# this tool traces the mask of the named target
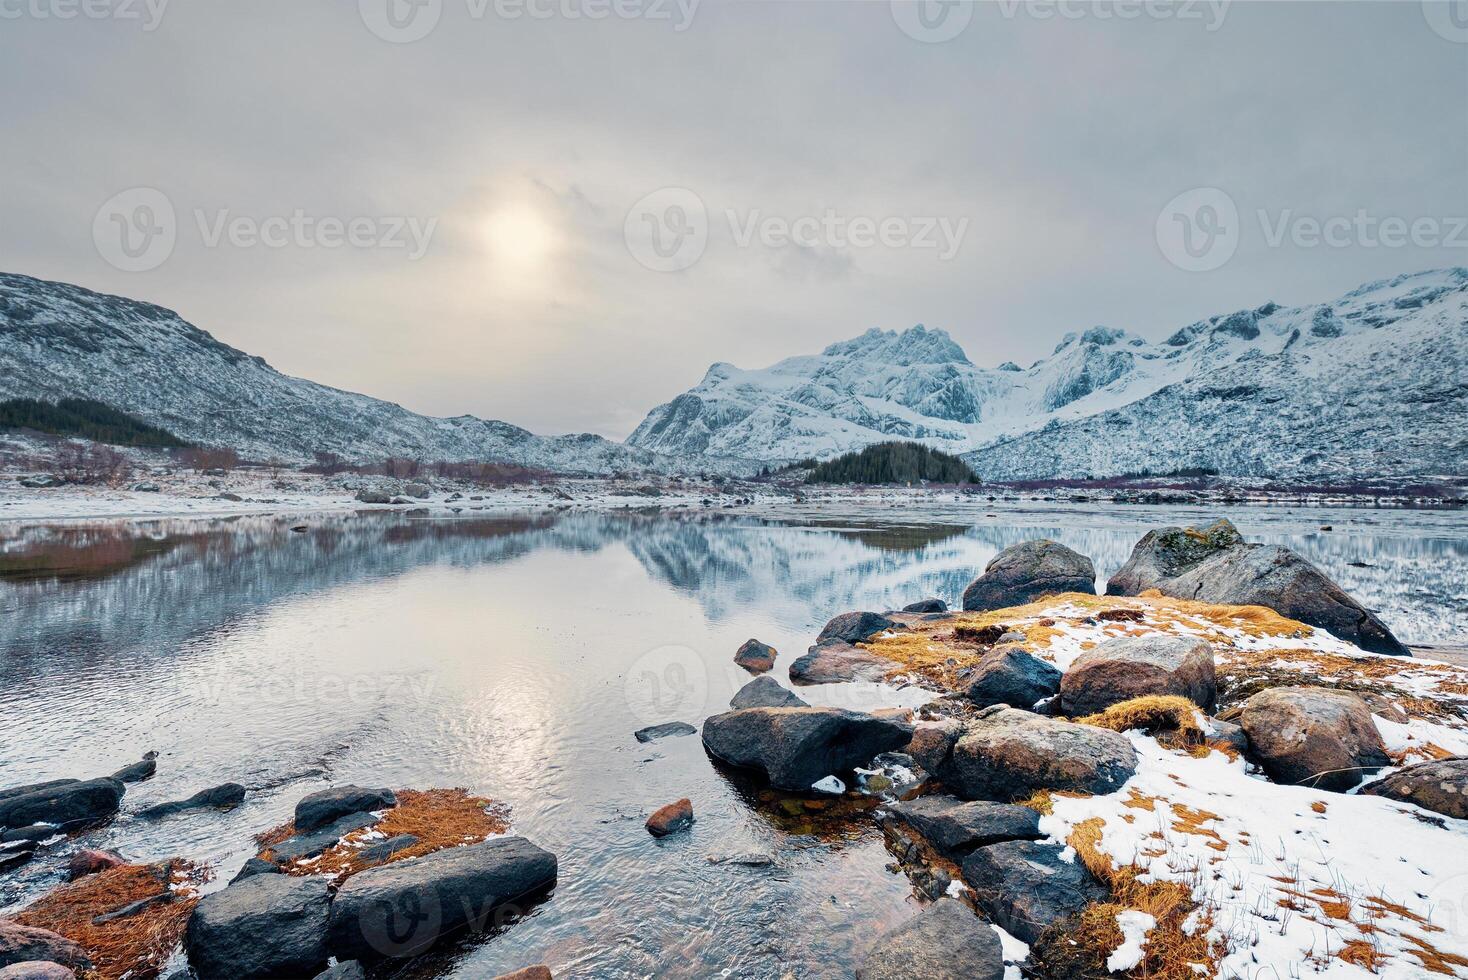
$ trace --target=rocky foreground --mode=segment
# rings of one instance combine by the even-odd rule
[[[1412,657],[1380,620],[1290,550],[1248,545],[1226,521],[1207,528],[1152,531],[1098,596],[1091,560],[1051,541],[1030,541],[1002,551],[963,593],[960,610],[923,598],[898,611],[844,613],[787,669],[796,686],[866,680],[931,692],[922,708],[864,712],[810,705],[774,675],[781,652],[753,639],[733,655],[754,678],[700,728],[675,719],[634,733],[640,743],[699,734],[713,764],[754,773],[770,797],[797,811],[846,800],[852,819],[876,821],[921,911],[861,954],[860,979],[1016,977],[1467,976],[1468,669]],[[552,895],[560,871],[556,857],[513,833],[507,807],[460,791],[338,786],[301,798],[289,824],[259,832],[258,853],[238,869],[201,868],[182,858],[146,865],[67,843],[118,813],[129,784],[152,776],[157,761],[148,757],[111,775],[0,789],[0,872],[33,859],[65,859],[72,881],[0,923],[0,978],[158,977],[181,952],[189,964],[172,977],[362,977],[387,974],[438,943],[478,936],[513,943],[515,919]],[[698,832],[697,800],[649,801],[647,831],[654,838]],[[227,783],[138,815],[160,821],[188,808],[237,806],[246,790]],[[516,976],[550,977],[540,965]]]

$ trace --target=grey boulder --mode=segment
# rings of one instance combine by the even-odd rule
[[[1222,520],[1203,530],[1170,527],[1150,532],[1136,545],[1128,562],[1108,583],[1108,595],[1134,595],[1153,587],[1170,596],[1222,604],[1264,606],[1375,653],[1410,656],[1410,652],[1380,619],[1353,599],[1314,565],[1288,548],[1246,544],[1230,522]]]
[[[639,743],[645,743],[669,737],[677,737],[695,734],[698,730],[685,722],[670,722],[643,728],[634,732],[634,736]]]
[[[812,646],[806,654],[792,662],[789,672],[793,682],[808,685],[859,681],[879,682],[900,665],[895,662],[864,649],[838,640]]]
[[[977,849],[961,865],[963,878],[974,891],[979,906],[991,920],[1022,941],[1033,944],[1047,927],[1079,913],[1090,902],[1104,900],[1110,893],[1080,862],[1061,859],[1061,846],[1030,841],[1014,841]]]
[[[37,785],[41,788],[22,787],[28,792],[18,792],[0,799],[0,827],[23,827],[40,823],[56,825],[99,822],[114,816],[120,807],[125,788],[123,783],[110,777],[81,781],[59,781]]]
[[[948,789],[964,799],[1008,802],[1024,799],[1041,790],[1059,790],[1100,795],[1116,791],[1136,770],[1137,758],[1129,741],[1118,732],[1068,722],[1001,705],[984,709],[964,723],[927,726],[909,750],[919,763],[940,779]]]
[[[1039,829],[1039,813],[1027,807],[983,801],[962,801],[950,796],[924,796],[911,801],[894,804],[887,811],[889,817],[909,826],[945,857],[958,858],[977,848],[1012,840],[1035,840],[1045,836]]]
[[[961,679],[966,697],[981,707],[1002,704],[1017,708],[1030,709],[1038,702],[1055,695],[1060,689],[1062,672],[1052,664],[1042,660],[1017,647],[1010,646],[989,652]]]
[[[1409,765],[1365,787],[1363,793],[1412,804],[1457,819],[1468,819],[1468,757],[1458,757]]]
[[[1169,695],[1187,698],[1206,711],[1211,711],[1216,703],[1216,678],[1214,654],[1208,642],[1195,637],[1152,635],[1139,637],[1121,637],[1107,640],[1076,658],[1060,682],[1061,711],[1070,716],[1090,715],[1132,698],[1150,695]]]
[[[845,613],[834,618],[828,622],[816,639],[816,646],[828,643],[839,642],[850,644],[861,642],[881,632],[901,628],[897,623],[877,613],[861,611]]]
[[[317,975],[313,980],[367,980],[365,971],[359,962],[351,960],[341,962]]]
[[[267,848],[272,860],[281,865],[318,855],[339,842],[341,838],[354,831],[375,825],[381,819],[374,814],[366,811],[345,815],[326,825],[304,833],[299,833]]]
[[[701,738],[710,755],[732,766],[763,771],[775,789],[803,792],[825,776],[848,771],[882,753],[902,748],[911,739],[913,727],[892,719],[842,709],[820,707],[756,708],[736,710],[707,718]]]
[[[482,933],[502,922],[496,913],[554,885],[558,867],[555,856],[520,837],[503,837],[472,845],[446,849],[422,857],[374,867],[349,878],[341,887],[331,909],[328,946],[338,958],[365,960],[416,955],[443,938]]]
[[[856,970],[858,980],[1002,980],[1005,974],[1001,942],[993,929],[962,902],[946,897],[935,902],[912,919],[883,935],[863,958]]]
[[[760,707],[803,707],[809,704],[769,675],[764,675],[751,680],[741,688],[730,701],[730,707],[736,709]]]
[[[902,608],[901,612],[915,614],[942,613],[947,611],[947,605],[944,600],[936,598],[930,598],[908,604]]]
[[[1303,785],[1334,791],[1345,791],[1391,761],[1366,702],[1350,692],[1314,687],[1282,687],[1263,690],[1246,700],[1238,720],[1248,739],[1251,751],[1270,778],[1279,783]]]
[[[294,815],[294,830],[299,833],[313,830],[331,823],[341,817],[363,811],[374,811],[387,809],[396,805],[397,801],[394,792],[385,788],[365,788],[353,785],[346,785],[326,789],[309,794],[297,802]]]
[[[236,783],[227,783],[200,791],[187,799],[154,805],[139,811],[136,816],[151,819],[156,819],[187,811],[198,809],[231,809],[242,803],[246,793],[245,787]]]
[[[90,969],[92,964],[84,949],[78,944],[56,933],[43,929],[21,925],[12,921],[0,920],[0,967],[35,961],[50,961],[74,968]]]
[[[188,958],[201,980],[298,977],[313,976],[325,967],[328,957],[325,939],[331,905],[327,880],[320,877],[297,877],[280,874],[258,874],[204,897],[189,917],[186,933]]]
[[[75,980],[76,975],[73,970],[53,961],[23,961],[0,969],[0,980]]]
[[[752,673],[763,673],[773,669],[777,653],[776,649],[755,639],[751,638],[741,645],[735,654],[734,661],[737,665]]]
[[[1047,595],[1069,592],[1095,594],[1095,570],[1090,559],[1057,542],[1041,539],[1017,544],[1003,550],[988,563],[983,574],[970,583],[963,593],[962,608],[966,611],[982,611],[1026,604]]]

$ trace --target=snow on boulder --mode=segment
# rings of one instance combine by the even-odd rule
[[[1408,766],[1364,787],[1361,792],[1415,805],[1457,819],[1468,819],[1468,756],[1420,763]]]
[[[1272,780],[1282,783],[1303,785],[1342,792],[1356,786],[1364,777],[1391,763],[1383,741],[1366,703],[1360,697],[1345,691],[1312,687],[1278,687],[1259,692],[1246,700],[1238,721],[1248,737],[1251,751]]]
[[[1138,697],[1150,695],[1174,695],[1186,698],[1210,712],[1216,704],[1216,679],[1214,653],[1208,642],[1194,637],[1158,635],[1109,639],[1078,656],[1061,679],[1059,686],[1062,712],[1073,717],[1098,713],[1113,705]]]
[[[821,707],[795,708],[755,708],[736,710],[710,717],[705,721],[702,736],[705,747],[715,758],[735,767],[764,771],[775,789],[802,792],[830,774],[846,772],[870,762],[876,755],[903,748],[912,737],[913,727],[897,720],[841,709]]]
[[[983,574],[970,583],[963,593],[962,608],[966,611],[983,611],[1022,605],[1047,595],[1071,592],[1095,594],[1095,569],[1090,559],[1057,542],[1041,539],[1017,544],[1003,550],[988,563]]]

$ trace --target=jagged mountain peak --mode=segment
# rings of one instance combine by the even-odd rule
[[[902,365],[955,363],[964,364],[970,363],[963,349],[942,329],[928,329],[921,323],[900,332],[871,328],[858,337],[829,345],[821,354],[827,357],[868,357],[879,358],[889,363]]]

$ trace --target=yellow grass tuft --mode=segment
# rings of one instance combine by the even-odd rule
[[[86,950],[95,967],[87,976],[99,980],[149,980],[157,976],[182,938],[188,918],[199,899],[196,888],[209,878],[205,870],[185,860],[175,859],[157,864],[125,864],[96,873],[55,889],[13,917],[19,924],[50,930],[74,941]],[[130,904],[172,891],[173,899],[156,902],[131,915],[97,925],[93,920]]]

